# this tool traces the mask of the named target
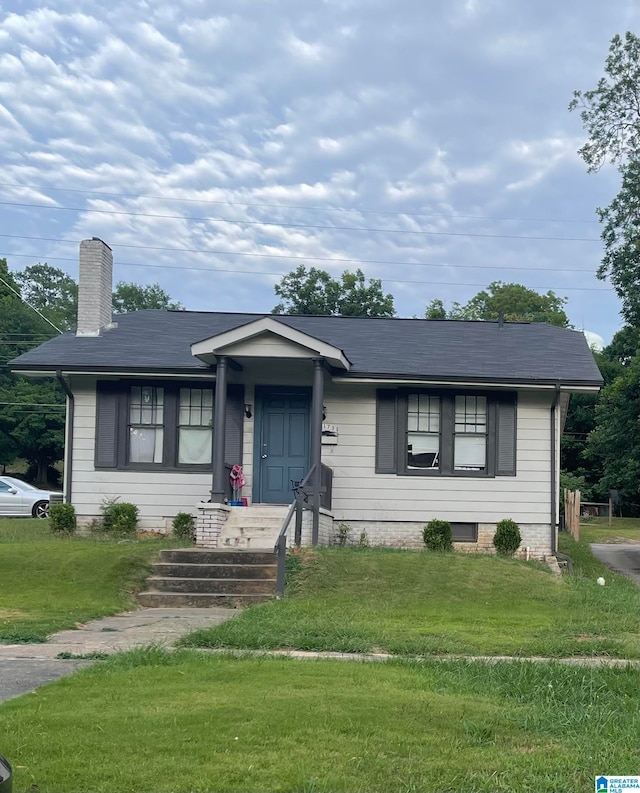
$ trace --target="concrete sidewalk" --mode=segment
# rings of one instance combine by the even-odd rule
[[[79,657],[97,654],[110,654],[151,645],[172,648],[181,637],[197,629],[215,626],[237,615],[238,610],[219,608],[160,608],[156,609],[142,609],[90,622],[76,630],[63,631],[53,635],[45,644],[26,644],[0,645],[0,701],[6,700],[73,673],[77,669],[93,663],[92,659]],[[297,660],[332,660],[358,662],[385,662],[397,660],[420,662],[447,662],[463,660],[480,663],[519,662],[556,663],[589,667],[640,667],[640,661],[600,657],[545,658],[541,657],[434,655],[430,656],[399,656],[387,653],[346,653],[322,651],[281,650],[202,649],[194,648],[194,651],[215,654],[229,654],[240,657],[287,657]],[[60,659],[59,655],[64,653],[77,658]]]
[[[46,643],[0,645],[0,702],[7,700],[33,690],[45,684],[69,675],[78,669],[91,664],[92,660],[70,659],[58,659],[61,653],[77,656],[96,654],[111,654],[140,647],[152,645],[171,647],[184,635],[200,628],[212,627],[236,615],[238,610],[218,608],[203,609],[163,608],[159,609],[142,609],[90,622],[76,630],[68,630],[52,635]]]
[[[146,608],[92,621],[76,630],[67,630],[52,635],[46,643],[0,645],[0,659],[56,659],[60,653],[79,655],[99,653],[109,654],[151,645],[172,646],[184,635],[198,629],[212,627],[237,615],[239,610],[223,608]]]

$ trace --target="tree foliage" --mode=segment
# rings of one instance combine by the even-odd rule
[[[14,375],[8,369],[7,362],[56,335],[56,330],[36,312],[38,311],[61,330],[69,330],[75,325],[77,310],[77,286],[74,280],[64,272],[45,263],[30,266],[20,273],[10,273],[6,260],[0,258],[0,404],[0,459],[0,467],[11,463],[19,457],[28,463],[32,478],[45,485],[52,465],[63,457],[64,395],[57,382],[51,379],[30,379]],[[116,285],[113,297],[113,306],[116,313],[152,308],[169,309],[180,308],[159,285],[143,286],[121,282]]]
[[[354,274],[345,270],[339,279],[335,279],[325,271],[312,267],[308,271],[303,264],[296,269],[284,276],[274,288],[276,294],[281,300],[271,312],[275,314],[293,314],[316,315],[372,317],[392,317],[395,313],[392,294],[383,294],[381,281],[377,279],[367,279],[361,269],[357,269]]]
[[[447,311],[442,300],[437,298],[431,301],[426,307],[425,319],[457,319],[495,321],[502,314],[505,321],[545,322],[554,325],[565,327],[569,326],[569,321],[564,309],[566,299],[558,296],[552,290],[543,294],[519,284],[496,281],[478,293],[465,305],[454,302],[451,310]]]
[[[601,237],[604,244],[604,255],[596,276],[602,280],[609,278],[622,302],[622,313],[626,321],[635,326],[640,325],[640,38],[628,30],[624,37],[617,35],[613,37],[605,64],[605,76],[600,79],[595,89],[586,91],[576,91],[568,108],[572,111],[578,109],[588,140],[578,151],[587,165],[588,173],[597,172],[606,161],[617,164],[621,175],[621,189],[608,207],[597,209],[602,228]]]
[[[622,303],[622,314],[626,321],[635,326],[640,326],[640,160],[629,163],[621,169],[622,179],[620,191],[607,207],[596,209],[602,225],[601,238],[604,244],[604,252],[601,264],[597,271],[597,277],[602,280],[609,278]]]
[[[0,263],[0,352],[0,402],[4,403],[0,410],[0,465],[10,464],[17,457],[23,457],[36,472],[37,478],[43,484],[46,480],[48,467],[62,457],[63,439],[64,397],[55,380],[31,380],[13,375],[5,364],[12,359],[50,338],[56,331],[21,300],[20,296],[22,283],[8,270],[6,260],[2,259]]]
[[[588,137],[587,142],[577,151],[587,164],[589,172],[598,171],[607,160],[614,163],[637,159],[640,152],[640,38],[630,31],[626,31],[624,38],[617,34],[611,39],[608,57],[605,62],[605,77],[600,78],[595,89],[585,91],[575,90],[569,107],[571,111],[579,109],[582,122]]]
[[[579,394],[572,395],[563,435],[561,464],[564,474],[581,481],[581,490],[605,501],[611,488],[621,491],[625,513],[640,511],[639,481],[636,474],[640,469],[640,429],[639,330],[628,325],[617,333],[602,353],[593,353],[604,380],[604,386],[599,395]]]
[[[15,280],[18,282],[23,299],[49,319],[53,324],[62,330],[67,330],[75,326],[77,313],[77,300],[78,288],[76,282],[68,275],[61,270],[46,264],[40,263],[27,267],[21,272],[15,274]]]
[[[158,283],[146,286],[119,281],[114,288],[112,302],[114,314],[120,314],[150,309],[161,310],[180,310],[184,307],[178,302],[172,301],[170,296]]]
[[[595,427],[588,439],[585,456],[600,473],[599,488],[601,493],[606,493],[610,489],[618,489],[627,507],[631,507],[637,512],[640,508],[640,354],[636,354],[634,358],[624,367],[624,371],[603,389],[595,413]]]

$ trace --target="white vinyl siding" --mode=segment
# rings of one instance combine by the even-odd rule
[[[323,446],[323,462],[333,468],[333,512],[336,520],[403,521],[426,521],[437,518],[458,522],[494,523],[506,517],[525,523],[550,523],[550,394],[537,392],[519,392],[517,408],[517,475],[512,477],[405,477],[392,474],[375,474],[375,446],[376,390],[375,386],[331,384],[326,389],[324,403],[327,408],[327,421],[338,427],[338,443],[334,446]]]
[[[325,381],[326,422],[337,427],[338,436],[336,445],[322,445],[323,461],[333,469],[333,514],[337,521],[427,521],[435,517],[460,522],[491,524],[508,517],[522,524],[550,524],[550,409],[552,397],[551,393],[522,391],[518,394],[517,417],[517,475],[496,477],[412,477],[375,473],[376,388],[372,385],[333,384],[327,374]],[[179,511],[194,513],[196,503],[209,497],[212,474],[208,472],[94,470],[96,401],[95,378],[75,377],[71,384],[75,397],[72,499],[79,516],[97,516],[102,498],[117,496],[123,501],[132,501],[140,508],[141,527],[162,527],[166,518],[172,519]],[[265,361],[263,370],[253,371],[251,381],[245,376],[244,402],[254,405],[254,383],[273,384],[310,385],[309,365],[300,363],[300,371],[288,365],[276,366]],[[253,437],[255,421],[253,417],[243,421],[243,466],[247,482],[243,493],[251,498],[253,473]]]
[[[97,516],[102,498],[119,497],[120,501],[130,501],[138,506],[140,513],[140,528],[164,528],[166,518],[171,519],[180,511],[195,514],[195,503],[209,498],[212,482],[212,473],[140,471],[94,470],[96,402],[96,378],[73,378],[71,385],[75,397],[72,484],[72,501],[80,518]]]

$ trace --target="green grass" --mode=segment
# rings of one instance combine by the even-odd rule
[[[618,543],[631,541],[640,542],[640,518],[613,518],[610,528],[608,518],[582,518],[580,525],[580,539],[592,543]]]
[[[123,654],[0,706],[0,746],[15,768],[14,791],[73,793],[77,791],[257,791],[352,791],[454,791],[458,793],[509,791],[560,793],[592,789],[594,777],[601,773],[637,774],[639,680],[637,670],[564,667],[556,664],[435,662],[373,664],[277,659],[230,659],[185,651],[171,655],[158,650]]]
[[[595,581],[603,568],[584,547],[593,564],[584,574],[578,562],[574,578],[557,578],[544,565],[482,555],[418,553],[375,549],[320,549],[304,556],[287,589],[285,599],[247,609],[240,616],[213,629],[199,630],[182,640],[183,646],[251,648],[291,648],[353,652],[383,650],[400,654],[437,654],[446,653],[559,657],[603,655],[634,658],[639,657],[637,616],[640,611],[640,590],[633,583],[607,570],[608,587],[599,587]]]
[[[150,560],[160,548],[180,545],[173,539],[149,539],[120,542],[102,535],[94,537],[56,536],[49,532],[48,521],[29,519],[0,519],[0,642],[43,642],[51,632],[74,627],[80,623],[135,606],[133,593],[140,590],[148,572]]]

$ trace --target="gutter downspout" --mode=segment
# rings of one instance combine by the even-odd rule
[[[551,434],[551,526],[552,533],[551,540],[552,555],[555,555],[557,548],[557,528],[556,530],[558,516],[556,510],[556,491],[557,487],[556,474],[557,459],[556,448],[557,439],[556,436],[556,419],[557,407],[560,396],[560,384],[559,381],[555,383],[555,393],[551,408],[551,426],[550,430]]]
[[[66,486],[64,489],[64,499],[65,503],[71,503],[72,499],[73,448],[74,430],[74,411],[75,403],[74,396],[67,383],[63,378],[61,370],[56,370],[56,378],[67,397],[67,416],[65,436],[64,477]]]
[[[569,574],[572,574],[572,562],[570,558],[564,554],[559,553],[557,548],[558,516],[556,510],[556,491],[557,487],[556,474],[557,459],[556,446],[556,420],[557,408],[560,397],[560,381],[555,382],[555,391],[554,398],[551,409],[551,534],[551,555],[566,562]]]

